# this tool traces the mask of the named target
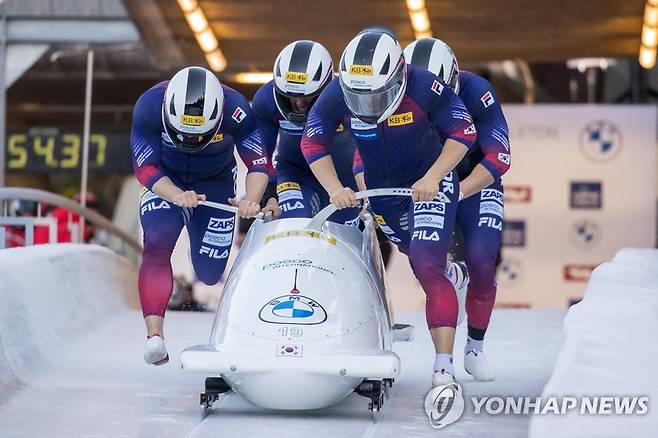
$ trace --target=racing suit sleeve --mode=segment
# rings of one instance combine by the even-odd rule
[[[231,107],[225,107],[225,119],[229,114],[233,114],[230,117],[234,123],[234,129],[229,134],[233,136],[238,154],[246,166],[249,173],[256,172],[262,172],[269,176],[268,155],[268,150],[264,145],[262,139],[261,131],[256,120],[254,113],[244,98],[240,96],[242,98],[240,103]]]
[[[492,86],[486,81],[486,87],[482,91],[482,96],[476,104],[483,106],[479,114],[473,114],[477,130],[477,140],[484,157],[480,162],[495,178],[499,178],[508,171],[511,164],[511,154],[508,128],[504,114]]]
[[[430,87],[429,94],[431,96],[429,106],[428,117],[435,125],[439,131],[444,133],[446,139],[451,139],[463,144],[470,150],[474,145],[477,137],[476,128],[468,111],[462,100],[446,85],[435,79]]]
[[[165,176],[160,167],[160,153],[162,145],[162,139],[160,107],[161,102],[153,102],[153,97],[145,92],[138,100],[134,108],[130,141],[132,156],[132,164],[135,175],[139,182],[150,190],[157,181]]]

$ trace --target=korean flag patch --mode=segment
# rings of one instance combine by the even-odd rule
[[[231,118],[237,122],[239,124],[246,116],[246,114],[244,110],[243,110],[239,107],[237,107],[233,113]]]
[[[492,91],[487,91],[481,98],[481,100],[485,108],[487,108],[495,102],[495,100],[491,92]]]

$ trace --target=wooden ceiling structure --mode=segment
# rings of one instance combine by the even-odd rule
[[[480,63],[510,59],[521,59],[531,62],[551,62],[583,57],[638,57],[644,7],[644,0],[425,0],[434,36],[445,40],[453,49],[462,63]],[[365,26],[384,25],[394,30],[403,45],[413,41],[414,35],[404,0],[284,0],[198,0],[217,38],[228,63],[226,74],[244,71],[268,71],[279,50],[289,42],[299,39],[314,39],[324,44],[336,60],[352,36]],[[147,44],[164,68],[174,68],[186,63],[205,64],[203,56],[176,0],[124,0],[124,4],[140,30]]]
[[[494,61],[522,59],[531,63],[561,63],[567,59],[584,57],[637,58],[640,43],[644,6],[644,0],[425,0],[433,34],[449,43],[455,51],[462,65],[468,68]],[[258,85],[237,84],[233,79],[236,72],[271,72],[273,60],[285,44],[298,39],[314,39],[323,43],[337,60],[348,41],[363,27],[382,24],[395,31],[403,46],[412,41],[414,36],[405,0],[198,0],[227,61],[227,69],[218,74],[223,81],[251,98]],[[116,49],[109,45],[97,46],[94,82],[94,124],[129,127],[132,108],[139,94],[152,85],[171,76],[174,71],[186,65],[207,65],[204,56],[176,0],[38,0],[8,0],[10,20],[18,17],[59,19],[63,16],[78,19],[102,19],[134,23],[142,40],[130,50]],[[84,103],[85,46],[80,47],[79,55],[52,59],[53,52],[72,49],[69,45],[52,44],[50,50],[8,90],[8,123],[10,127],[79,124]],[[550,82],[559,83],[564,93],[568,93],[568,72],[562,63],[562,71],[550,73]],[[519,101],[507,94],[501,85],[500,93],[508,101]]]

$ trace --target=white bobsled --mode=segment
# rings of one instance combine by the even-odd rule
[[[324,221],[333,210],[328,207],[314,219],[256,220],[250,229],[225,285],[208,345],[199,345],[186,349],[180,356],[181,371],[207,374],[206,390],[201,396],[201,404],[209,408],[219,394],[231,389],[255,405],[273,409],[314,409],[334,405],[354,391],[371,399],[370,410],[380,410],[386,389],[400,373],[400,359],[392,350],[393,340],[409,340],[414,332],[411,326],[394,325],[383,276],[384,270],[372,218],[366,218],[364,232],[352,227]],[[397,194],[409,195],[410,190],[386,189]]]

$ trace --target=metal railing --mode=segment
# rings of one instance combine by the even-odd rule
[[[0,225],[9,225],[18,224],[17,218],[7,216],[9,200],[24,200],[47,204],[64,208],[71,212],[80,216],[97,227],[105,230],[112,236],[104,245],[138,264],[142,251],[142,245],[132,236],[118,227],[108,219],[96,212],[82,206],[73,200],[66,197],[42,190],[16,187],[0,188]],[[26,239],[30,236],[28,228],[42,223],[41,218],[34,218],[31,224],[26,227]],[[44,225],[51,225],[51,242],[53,230],[51,222],[43,222]]]

